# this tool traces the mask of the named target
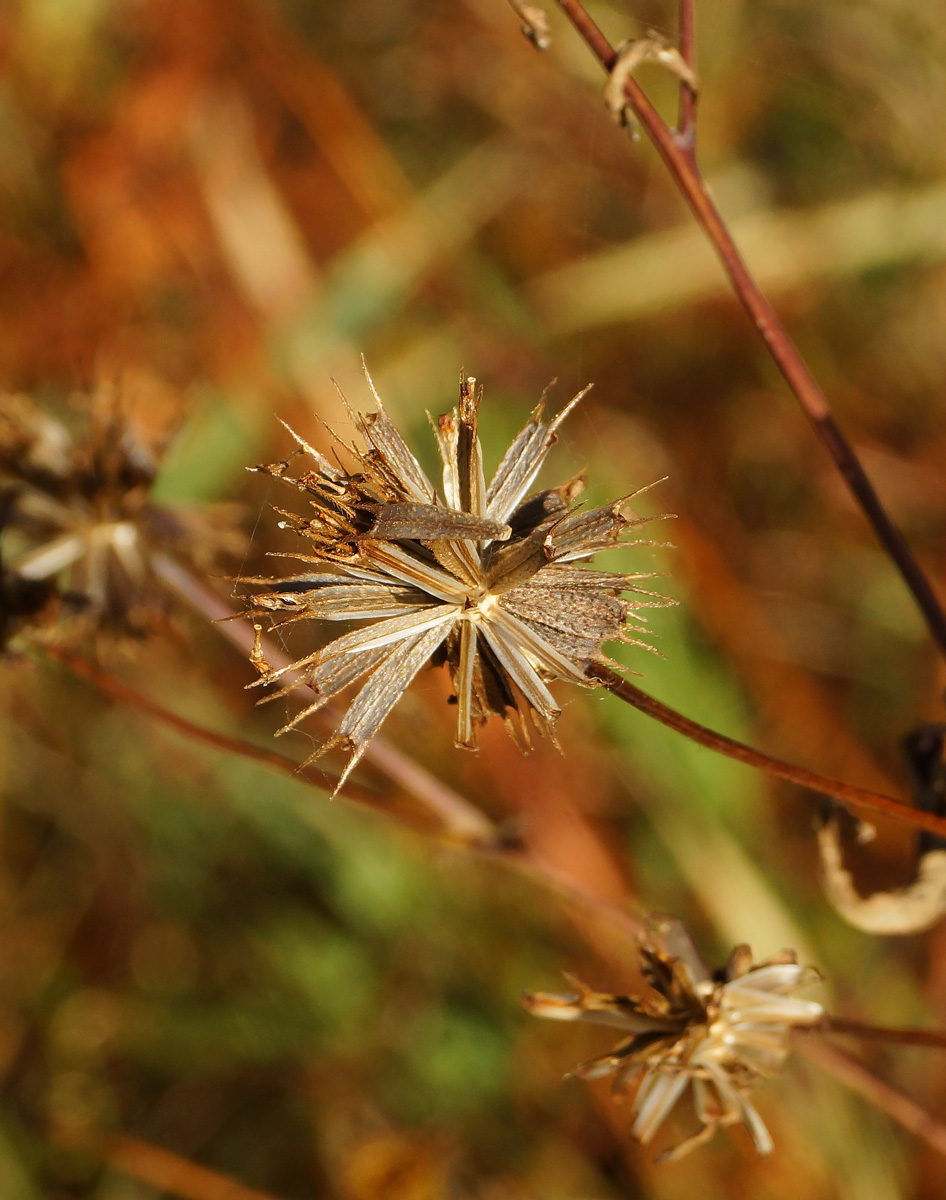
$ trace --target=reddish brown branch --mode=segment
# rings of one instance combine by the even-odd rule
[[[946,1156],[946,1127],[910,1099],[876,1077],[864,1066],[835,1048],[818,1039],[801,1037],[798,1041],[798,1049],[804,1056],[881,1110],[939,1153]]]
[[[303,766],[297,760],[238,738],[209,729],[165,708],[144,695],[125,685],[84,658],[67,650],[50,646],[46,652],[67,666],[77,675],[93,685],[104,694],[127,706],[133,707],[167,725],[189,739],[253,761],[333,794],[338,785],[338,777],[313,766]],[[385,812],[382,799],[356,782],[346,781],[337,792],[348,799],[377,811]]]
[[[695,722],[647,694],[603,665],[590,663],[586,668],[587,674],[603,683],[612,693],[641,712],[706,748],[788,782],[793,783],[833,798],[850,807],[880,813],[941,836],[946,836],[946,818],[923,812],[898,799],[844,782],[832,779],[775,758]]]
[[[934,1030],[925,1030],[902,1027],[885,1027],[827,1014],[815,1028],[822,1033],[843,1035],[863,1039],[946,1050],[946,1032]]]
[[[626,98],[638,121],[646,130],[698,222],[717,253],[735,293],[762,338],[770,354],[881,542],[912,594],[941,653],[946,657],[946,615],[927,577],[885,509],[853,449],[833,417],[826,398],[774,310],[753,279],[707,189],[696,162],[692,134],[684,123],[685,112],[692,119],[694,110],[681,108],[681,133],[677,133],[665,123],[632,77],[625,84]],[[618,55],[579,0],[558,0],[559,5],[608,73],[613,69]],[[692,56],[693,23],[691,3],[681,0],[681,36],[687,39],[686,52],[681,44],[681,54]]]

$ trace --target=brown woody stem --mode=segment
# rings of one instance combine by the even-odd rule
[[[693,148],[693,100],[681,95],[681,130],[673,131],[661,117],[632,77],[624,85],[627,102],[651,139],[701,228],[715,249],[735,293],[762,338],[769,353],[831,457],[855,499],[910,590],[941,653],[946,657],[946,615],[927,577],[885,509],[854,450],[833,418],[826,398],[775,311],[752,277],[709,193],[698,166]],[[619,56],[579,0],[557,0],[565,14],[607,71],[612,71]],[[681,54],[689,64],[693,54],[693,0],[681,0]]]
[[[95,686],[99,691],[126,706],[132,707],[152,717],[193,741],[199,742],[221,751],[254,761],[331,793],[338,787],[338,777],[311,765],[305,766],[290,757],[243,740],[199,725],[159,704],[116,679],[88,660],[63,648],[47,645],[45,652],[65,665],[75,674]],[[354,802],[380,812],[386,812],[382,798],[364,787],[348,779],[337,792]]]
[[[455,826],[446,820],[439,831],[410,819],[401,811],[394,812],[382,797],[348,779],[338,791],[339,795],[424,835],[510,868],[569,903],[602,921],[631,941],[644,931],[644,922],[630,910],[608,901],[588,890],[575,878],[530,850],[517,844],[504,844],[501,832],[486,816],[469,806],[478,816],[481,828],[490,832],[476,839],[458,838]],[[334,792],[338,777],[310,767],[304,767],[292,758],[199,725],[165,708],[148,697],[122,683],[84,658],[64,649],[47,647],[47,652],[104,694],[161,722],[190,740],[257,762],[323,792]]]
[[[775,758],[697,723],[647,694],[603,665],[593,663],[586,665],[586,673],[603,684],[617,697],[645,714],[702,746],[778,778],[823,794],[853,808],[880,813],[941,836],[946,836],[946,818],[923,812],[910,806],[904,801],[841,781],[835,780]]]
[[[946,1050],[946,1031],[926,1030],[903,1027],[884,1027],[836,1016],[826,1015],[813,1029],[821,1033],[843,1035],[863,1039]]]
[[[878,1078],[860,1063],[819,1039],[798,1039],[797,1048],[805,1057],[884,1112],[939,1153],[946,1156],[946,1126],[933,1117],[913,1101]]]

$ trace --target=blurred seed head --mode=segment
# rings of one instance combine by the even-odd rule
[[[722,969],[712,973],[706,968],[682,923],[669,917],[653,917],[649,922],[649,940],[640,947],[640,967],[652,993],[644,997],[598,993],[569,976],[575,992],[565,995],[526,993],[522,1002],[533,1015],[554,1019],[591,1021],[627,1031],[632,1035],[606,1054],[578,1066],[571,1074],[587,1079],[613,1074],[612,1091],[616,1096],[634,1089],[632,1136],[647,1145],[690,1085],[693,1090],[693,1104],[700,1126],[697,1132],[659,1155],[657,1161],[675,1160],[711,1139],[719,1127],[741,1122],[746,1126],[760,1156],[772,1152],[772,1140],[749,1096],[758,1079],[777,1074],[788,1055],[792,1030],[816,1024],[824,1014],[820,1004],[791,997],[790,993],[821,978],[815,968],[799,966],[794,952],[786,949],[759,963],[753,963],[750,948],[744,944],[735,947]]]
[[[168,598],[153,568],[155,555],[168,554],[206,570],[222,555],[237,553],[242,545],[232,508],[200,512],[157,505],[150,496],[159,463],[113,397],[103,392],[87,398],[81,432],[73,435],[68,426],[24,395],[0,395],[0,649],[17,648],[29,641],[72,642],[89,637],[98,649],[111,640],[141,637],[165,615]]]
[[[288,730],[363,679],[335,734],[317,753],[338,745],[350,754],[343,781],[414,676],[427,662],[446,663],[453,679],[457,709],[456,744],[475,749],[478,727],[498,715],[522,749],[530,747],[532,729],[552,739],[560,709],[547,684],[555,679],[595,687],[583,670],[588,661],[610,663],[601,648],[609,640],[652,647],[642,639],[643,608],[672,603],[638,585],[653,573],[623,574],[582,568],[597,552],[627,545],[621,539],[647,521],[626,507],[631,496],[600,507],[582,508],[575,503],[586,485],[582,477],[536,492],[530,491],[565,417],[585,393],[580,393],[553,420],[545,420],[542,401],[513,442],[487,485],[477,427],[482,392],[471,377],[461,380],[459,408],[432,422],[442,461],[442,492],[438,493],[388,417],[368,375],[377,412],[351,415],[364,448],[338,443],[354,461],[354,471],[329,460],[293,432],[298,448],[288,461],[255,468],[290,484],[309,501],[307,515],[281,510],[282,524],[305,540],[307,551],[286,555],[310,565],[303,574],[246,581],[266,586],[249,598],[251,616],[272,615],[280,626],[306,620],[364,622],[361,626],[286,667],[274,671],[257,657],[261,685],[274,683],[290,672],[295,680],[274,694],[287,695],[301,671],[317,698],[279,732]],[[298,457],[308,461],[300,474],[290,470]]]

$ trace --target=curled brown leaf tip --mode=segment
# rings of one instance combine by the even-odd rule
[[[907,936],[932,928],[946,917],[946,850],[934,848],[921,855],[917,864],[916,877],[912,883],[899,889],[877,892],[864,896],[858,892],[852,875],[844,864],[836,812],[831,812],[819,823],[816,831],[820,861],[822,885],[829,903],[850,924],[868,933],[884,936]]]
[[[519,17],[521,31],[536,48],[542,51],[548,49],[551,44],[551,33],[547,15],[542,8],[525,2],[525,0],[508,0],[511,6]]]
[[[350,754],[343,780],[415,675],[428,662],[448,664],[455,688],[458,746],[476,748],[478,728],[491,716],[501,717],[520,747],[530,746],[532,728],[553,740],[559,706],[546,685],[555,679],[596,687],[583,671],[587,661],[608,662],[601,647],[610,640],[640,641],[641,609],[670,602],[638,585],[653,573],[629,574],[583,569],[597,551],[623,546],[622,538],[645,521],[623,510],[623,502],[585,510],[574,505],[585,484],[581,476],[545,491],[532,490],[562,420],[584,391],[550,422],[543,419],[541,403],[515,439],[487,484],[477,426],[482,393],[472,376],[462,379],[459,407],[432,423],[443,467],[440,490],[431,482],[385,412],[368,375],[378,412],[351,415],[365,447],[343,447],[355,459],[352,471],[343,471],[294,434],[299,453],[315,465],[292,478],[288,462],[257,468],[290,483],[309,500],[310,515],[282,512],[282,525],[303,537],[307,551],[294,556],[310,566],[302,574],[269,581],[249,599],[250,614],[282,617],[280,623],[312,619],[356,621],[361,625],[282,671],[264,672],[258,683],[275,683],[290,669],[314,689],[316,700],[288,724],[289,729],[353,685],[361,684],[329,745],[344,746]]]

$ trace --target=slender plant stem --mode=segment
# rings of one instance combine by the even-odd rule
[[[946,836],[946,818],[922,812],[897,799],[846,783],[831,779],[774,758],[696,723],[651,697],[599,663],[588,666],[588,674],[601,682],[622,700],[701,745],[774,776],[824,794],[856,808],[884,814],[940,836]],[[376,735],[364,756],[438,815],[460,840],[489,842],[495,833],[492,825],[478,809],[408,757]],[[215,622],[224,635],[247,654],[252,650],[252,632],[246,622],[232,619],[239,615],[208,588],[171,560],[159,557],[154,565],[167,584],[197,611]],[[269,645],[265,653],[270,662],[282,666],[290,661],[278,648]],[[309,689],[301,682],[298,690],[308,695]]]
[[[99,691],[126,706],[133,707],[166,725],[193,741],[204,743],[218,750],[257,762],[282,774],[299,779],[330,794],[336,790],[348,800],[382,813],[387,813],[384,799],[357,783],[347,779],[339,789],[337,776],[322,771],[311,764],[307,766],[290,757],[243,740],[202,726],[164,707],[136,690],[129,687],[81,656],[59,647],[47,646],[45,652],[65,665],[75,674],[95,686]]]
[[[606,686],[613,694],[639,711],[706,748],[783,780],[829,796],[850,807],[882,814],[924,830],[946,837],[946,818],[915,809],[904,801],[841,781],[835,780],[775,758],[697,723],[647,694],[602,664],[591,663],[586,668],[586,673]]]
[[[491,835],[474,840],[460,836],[448,823],[437,830],[413,821],[401,811],[393,811],[383,798],[349,780],[339,789],[338,795],[427,837],[434,837],[446,848],[457,848],[509,868],[565,901],[600,919],[632,941],[644,931],[644,923],[636,914],[587,890],[574,877],[521,844],[504,840],[501,830],[480,813],[481,822]],[[166,708],[124,684],[79,655],[59,648],[47,648],[47,652],[104,694],[165,724],[190,740],[258,763],[325,793],[333,791],[338,777],[299,764],[296,760],[237,738],[208,729]]]
[[[680,132],[671,129],[654,108],[636,81],[630,77],[625,84],[626,98],[638,121],[646,130],[697,221],[717,253],[735,293],[762,338],[772,358],[831,457],[855,499],[909,588],[941,653],[946,657],[946,614],[926,576],[896,525],[887,513],[854,450],[832,416],[827,399],[775,311],[754,280],[708,190],[695,159],[693,128],[682,125]],[[565,14],[607,71],[612,71],[619,56],[579,0],[557,0]],[[683,0],[681,7],[681,31],[687,39],[685,58],[693,53],[693,3]],[[681,122],[686,112],[692,122],[693,109],[681,111]]]
[[[900,1027],[885,1027],[841,1017],[826,1015],[815,1028],[825,1034],[836,1034],[871,1040],[946,1050],[946,1032],[934,1030],[925,1030]]]
[[[878,1078],[860,1063],[819,1039],[807,1037],[797,1039],[797,1049],[810,1061],[836,1078],[929,1145],[940,1154],[946,1156],[946,1125],[937,1120],[913,1101]]]

